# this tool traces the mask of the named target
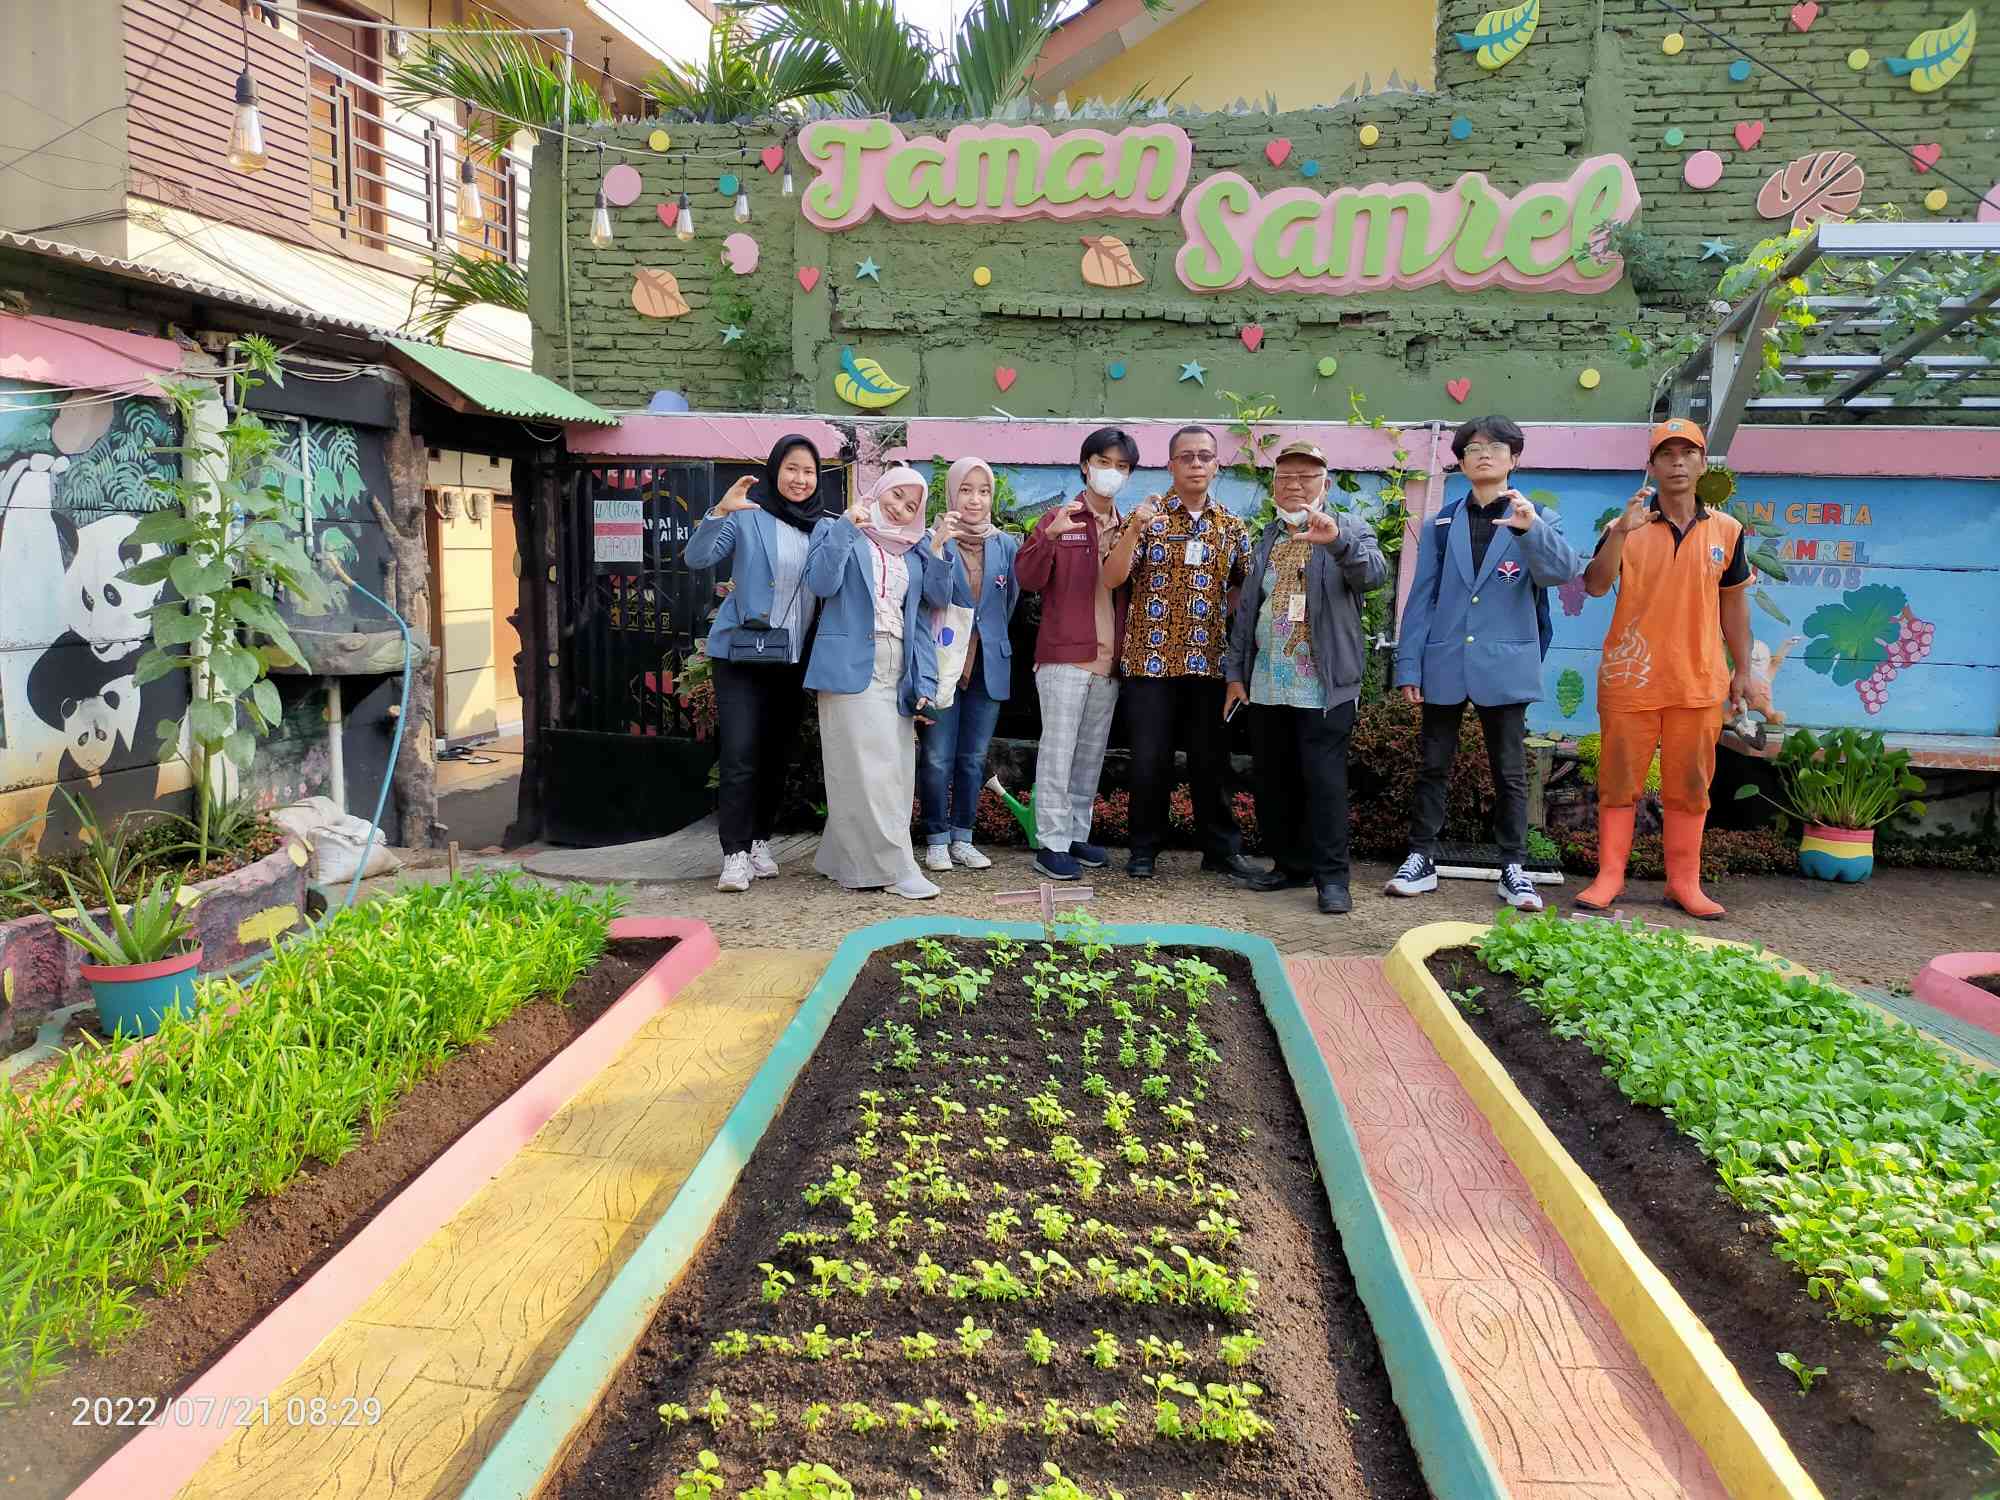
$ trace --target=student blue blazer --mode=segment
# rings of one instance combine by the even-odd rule
[[[1554,513],[1537,506],[1537,518],[1525,533],[1498,526],[1479,569],[1473,567],[1467,504],[1458,504],[1451,515],[1434,519],[1423,527],[1418,563],[1399,631],[1395,686],[1420,686],[1426,701],[1494,706],[1533,702],[1542,696],[1543,663],[1536,609],[1537,590],[1577,578],[1586,563],[1563,537]]]
[[[772,620],[788,601],[774,598],[775,532],[781,523],[759,508],[719,516],[711,512],[700,521],[684,549],[683,557],[690,568],[709,568],[731,558],[733,587],[716,612],[708,633],[708,655],[714,659],[726,659],[733,632],[744,619]],[[800,603],[808,603],[806,588],[802,585]]]
[[[823,600],[815,640],[804,681],[807,690],[851,694],[865,691],[874,673],[874,577],[870,541],[845,515],[820,521],[812,534],[805,572],[806,587]],[[913,717],[918,699],[934,699],[938,688],[936,646],[925,606],[938,607],[949,601],[952,575],[946,560],[932,555],[927,535],[904,555],[910,564],[904,607],[903,664],[899,687],[899,709],[904,717]]]
[[[1012,671],[1009,623],[1021,593],[1014,566],[1021,541],[1013,535],[996,531],[983,545],[984,582],[976,608],[970,590],[966,561],[955,540],[946,545],[946,557],[952,566],[952,604],[975,608],[974,628],[981,647],[979,655],[986,694],[996,702],[1006,701],[1010,695]]]

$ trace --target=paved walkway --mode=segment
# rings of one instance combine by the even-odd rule
[[[638,1032],[611,1065],[550,1120],[519,1154],[271,1393],[271,1409],[282,1414],[290,1398],[379,1399],[382,1419],[374,1425],[347,1428],[278,1422],[239,1429],[180,1492],[180,1500],[308,1500],[441,1497],[457,1495],[593,1302],[679,1187],[822,971],[827,953],[739,949],[726,954]]]
[[[1485,1439],[1515,1500],[1727,1500],[1721,1481],[1605,1309],[1469,1095],[1408,1012],[1376,959],[1292,959],[1287,969],[1357,1131],[1368,1170],[1426,1304],[1471,1395]]]

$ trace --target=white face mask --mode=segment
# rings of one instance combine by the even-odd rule
[[[1108,499],[1116,496],[1125,485],[1128,475],[1112,467],[1094,467],[1087,471],[1088,483],[1091,490],[1100,497]]]
[[[1293,511],[1278,509],[1277,516],[1287,527],[1295,529],[1305,526],[1311,521],[1313,509],[1309,506]]]

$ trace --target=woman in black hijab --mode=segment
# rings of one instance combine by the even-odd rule
[[[805,644],[819,601],[803,583],[810,533],[822,514],[818,448],[804,436],[789,433],[773,446],[761,477],[741,477],[698,525],[683,554],[690,568],[709,568],[729,559],[733,586],[714,618],[707,640],[717,697],[719,753],[719,832],[723,861],[719,890],[746,891],[753,879],[775,877],[780,872],[769,846],[804,707]]]

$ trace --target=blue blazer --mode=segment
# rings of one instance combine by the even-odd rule
[[[981,644],[980,659],[987,695],[997,703],[1009,699],[1012,674],[1009,622],[1022,592],[1013,566],[1021,543],[1017,537],[997,530],[983,545],[984,584],[975,608],[964,559],[955,540],[946,545],[946,557],[952,566],[952,604],[974,608],[974,631]]]
[[[851,694],[865,692],[873,676],[875,618],[872,543],[845,515],[820,521],[812,534],[805,572],[806,587],[823,600],[815,640],[804,681],[807,690]],[[946,559],[932,555],[927,535],[904,555],[911,565],[904,603],[903,665],[899,684],[899,712],[912,718],[918,699],[934,699],[938,690],[936,645],[925,606],[936,607],[948,602],[952,576]]]
[[[781,523],[760,508],[718,516],[711,512],[700,521],[684,549],[683,558],[690,568],[709,568],[731,558],[733,587],[721,603],[709,628],[707,652],[712,659],[725,659],[734,630],[744,619],[772,620],[788,601],[774,598],[776,530]],[[801,587],[799,604],[806,605],[810,601],[809,585]]]
[[[1417,568],[1400,626],[1395,686],[1419,686],[1428,702],[1497,706],[1537,701],[1542,695],[1543,665],[1535,604],[1537,588],[1569,582],[1583,571],[1586,562],[1563,537],[1556,514],[1537,505],[1537,518],[1525,533],[1499,526],[1476,573],[1472,563],[1468,502],[1423,527]]]

